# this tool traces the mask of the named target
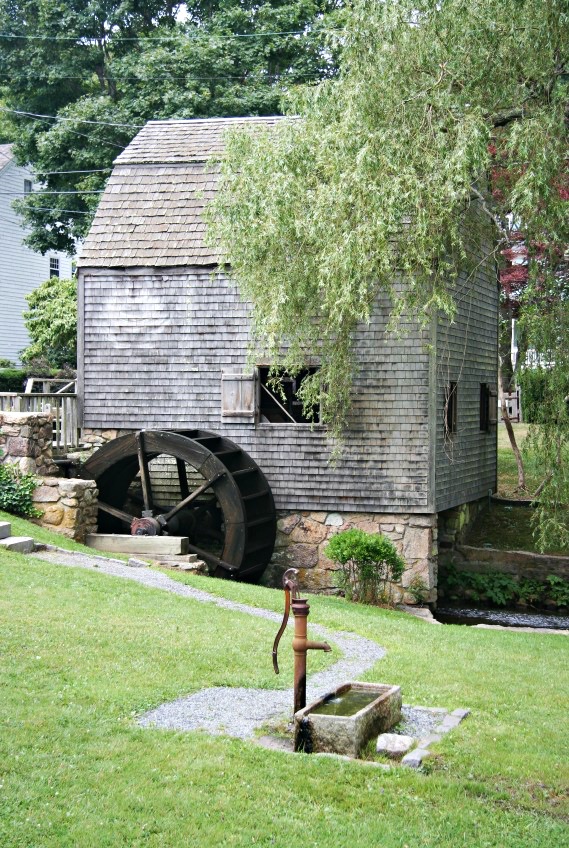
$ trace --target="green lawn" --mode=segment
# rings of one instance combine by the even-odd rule
[[[477,848],[558,848],[569,845],[566,710],[569,695],[568,642],[565,636],[515,633],[430,625],[400,613],[356,606],[338,598],[313,597],[311,619],[332,629],[352,630],[385,646],[389,653],[365,678],[401,684],[406,704],[472,708],[472,716],[440,742],[424,773],[398,769],[386,773],[363,763],[275,752],[229,738],[137,728],[132,718],[147,708],[207,686],[283,687],[291,684],[290,650],[283,644],[281,676],[273,675],[270,656],[275,624],[140,586],[104,574],[55,566],[27,557],[0,551],[0,846],[35,848],[115,848],[137,846],[267,846],[288,847]],[[277,610],[282,609],[282,592],[181,574],[179,578],[226,597]],[[328,661],[319,651],[312,663]]]
[[[531,493],[535,491],[543,479],[543,472],[532,454],[524,448],[524,441],[530,427],[526,424],[512,424],[517,444],[522,452],[528,493],[517,492],[518,479],[517,463],[504,425],[498,426],[498,494],[504,497],[516,499],[530,497]]]

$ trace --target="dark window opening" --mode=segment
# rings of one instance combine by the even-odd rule
[[[445,430],[447,434],[453,434],[457,432],[457,382],[449,382],[445,387],[445,401],[444,412]]]
[[[24,195],[26,195],[32,193],[32,181],[28,179],[24,179]]]
[[[50,277],[60,277],[60,266],[58,257],[51,257],[49,261],[49,273]]]
[[[301,371],[295,378],[285,374],[280,376],[276,386],[273,378],[269,377],[269,366],[259,366],[260,394],[260,422],[277,423],[319,423],[319,409],[316,405],[309,416],[304,415],[302,401],[298,398],[298,393],[303,381],[306,377],[315,373],[318,369],[314,367]]]
[[[480,431],[488,432],[490,428],[490,389],[487,383],[482,383],[480,386]]]

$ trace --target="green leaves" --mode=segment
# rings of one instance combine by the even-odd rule
[[[342,567],[342,584],[348,597],[366,603],[389,602],[390,594],[388,583],[399,581],[405,569],[405,564],[399,555],[393,543],[383,535],[368,533],[359,529],[353,528],[334,535],[325,548],[324,554]]]
[[[333,437],[340,438],[349,413],[351,384],[357,367],[352,347],[355,329],[369,322],[372,307],[380,296],[391,304],[394,327],[410,319],[424,326],[438,311],[453,317],[452,287],[461,271],[474,272],[468,256],[494,257],[510,220],[527,220],[532,239],[566,238],[568,221],[559,197],[553,201],[566,147],[563,117],[567,97],[558,79],[569,28],[562,0],[553,0],[546,13],[540,0],[430,3],[411,0],[356,0],[345,13],[340,78],[291,92],[287,105],[291,120],[269,133],[229,138],[222,170],[222,187],[210,213],[211,237],[220,244],[245,299],[252,302],[256,348],[280,367],[303,368],[310,357],[319,356],[322,417]],[[489,194],[492,141],[504,152],[503,170],[509,174],[500,197]]]
[[[34,507],[32,497],[37,484],[37,481],[33,475],[22,473],[17,466],[11,463],[2,463],[0,467],[0,509],[15,515],[30,518],[41,516],[41,512]]]
[[[75,0],[39,4],[22,0],[0,3],[0,92],[5,108],[31,114],[6,113],[0,131],[6,135],[5,122],[20,162],[33,165],[44,187],[19,204],[32,231],[28,244],[41,251],[60,249],[75,252],[75,240],[87,233],[99,196],[81,192],[102,190],[115,158],[149,119],[278,114],[281,94],[296,83],[320,79],[335,72],[335,51],[325,47],[325,28],[332,25],[336,0],[297,0],[284,4],[278,0],[259,4],[233,0],[187,3],[184,21],[177,18],[179,6],[157,0],[91,3]],[[85,175],[52,172],[105,169],[86,182]]]
[[[50,366],[56,368],[68,365],[75,367],[77,356],[77,278],[67,279],[52,277],[26,297],[30,309],[24,315],[26,326],[32,342],[21,355],[22,361],[27,362],[37,358],[44,358]]]

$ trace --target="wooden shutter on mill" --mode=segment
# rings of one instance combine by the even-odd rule
[[[254,419],[256,415],[256,404],[257,388],[255,374],[223,373],[221,380],[222,417],[243,417]]]

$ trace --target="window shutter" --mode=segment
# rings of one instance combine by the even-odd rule
[[[489,416],[488,420],[489,424],[494,425],[498,424],[498,393],[496,387],[490,386],[488,391],[489,401]]]
[[[256,415],[256,398],[257,394],[256,387],[256,374],[245,374],[223,373],[221,380],[221,394],[222,406],[221,413],[222,417],[243,417],[254,419]]]

